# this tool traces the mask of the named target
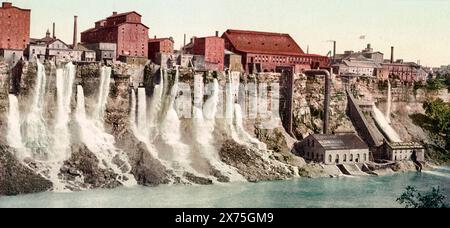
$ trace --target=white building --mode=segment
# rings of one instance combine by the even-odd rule
[[[369,148],[363,140],[354,134],[332,135],[311,135],[295,145],[295,150],[297,154],[307,160],[330,165],[365,163],[370,161]]]

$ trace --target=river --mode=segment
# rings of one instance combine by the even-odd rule
[[[0,207],[82,207],[131,207],[156,208],[165,207],[176,208],[180,207],[209,208],[213,207],[228,208],[283,208],[326,207],[337,208],[350,207],[354,208],[379,207],[401,207],[395,200],[400,196],[407,186],[414,186],[422,191],[428,191],[433,187],[439,186],[446,199],[447,203],[450,203],[450,167],[444,167],[422,173],[401,173],[380,177],[350,177],[311,179],[302,179],[256,183],[246,183],[218,184],[210,186],[173,186],[121,188],[110,190],[96,190],[68,193],[56,193],[52,192],[8,197],[0,197]]]

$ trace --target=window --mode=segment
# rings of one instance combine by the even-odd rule
[[[350,157],[350,162],[353,162],[354,158],[353,154],[351,154]]]
[[[347,155],[345,154],[344,153],[343,162],[346,162],[347,160]]]
[[[367,159],[367,154],[364,154],[364,160],[366,163]]]
[[[329,155],[329,163],[332,163],[332,155]]]
[[[334,162],[338,164],[339,163],[340,163],[339,157],[338,153],[336,156],[336,161]]]

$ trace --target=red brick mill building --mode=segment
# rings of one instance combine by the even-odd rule
[[[218,33],[216,33],[216,36],[202,37],[201,38],[195,37],[192,38],[190,43],[184,47],[184,51],[189,54],[196,55],[204,56],[204,64],[206,69],[219,71],[223,71],[224,69],[225,48],[224,39],[218,36]]]
[[[154,37],[153,39],[149,39],[148,42],[148,53],[149,59],[153,61],[153,62],[157,62],[158,56],[158,54],[170,54],[174,53],[174,41],[172,37],[166,38],[158,38]]]
[[[225,48],[242,56],[242,63],[246,73],[253,73],[255,67],[258,72],[279,72],[283,70],[289,70],[293,68],[296,73],[300,72],[304,70],[329,67],[329,58],[325,56],[310,54],[305,54],[301,48],[289,34],[250,31],[236,30],[228,30],[221,36],[225,41]]]
[[[96,22],[95,27],[81,33],[81,42],[86,44],[101,43],[117,43],[117,58],[122,60],[129,57],[134,58],[143,58],[148,59],[148,38],[149,28],[141,22],[142,16],[133,10],[132,12],[117,14],[117,12],[113,12],[113,15],[105,19]]]
[[[30,32],[30,18],[31,10],[27,9],[22,9],[14,6],[9,2],[3,2],[0,8],[0,56],[4,58],[6,62],[10,63],[14,63],[23,56],[23,51],[26,47],[29,42]]]

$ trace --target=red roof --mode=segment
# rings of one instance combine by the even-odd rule
[[[289,34],[278,33],[262,32],[253,31],[233,30],[227,30],[222,37],[230,42],[234,49],[239,52],[250,53],[266,54],[283,55],[298,56],[304,54],[304,52],[301,48]]]
[[[140,14],[135,11],[129,11],[131,12],[127,12],[114,15],[114,14],[106,19],[112,18],[119,17],[131,14],[133,14],[133,13],[138,15],[141,16]]]

